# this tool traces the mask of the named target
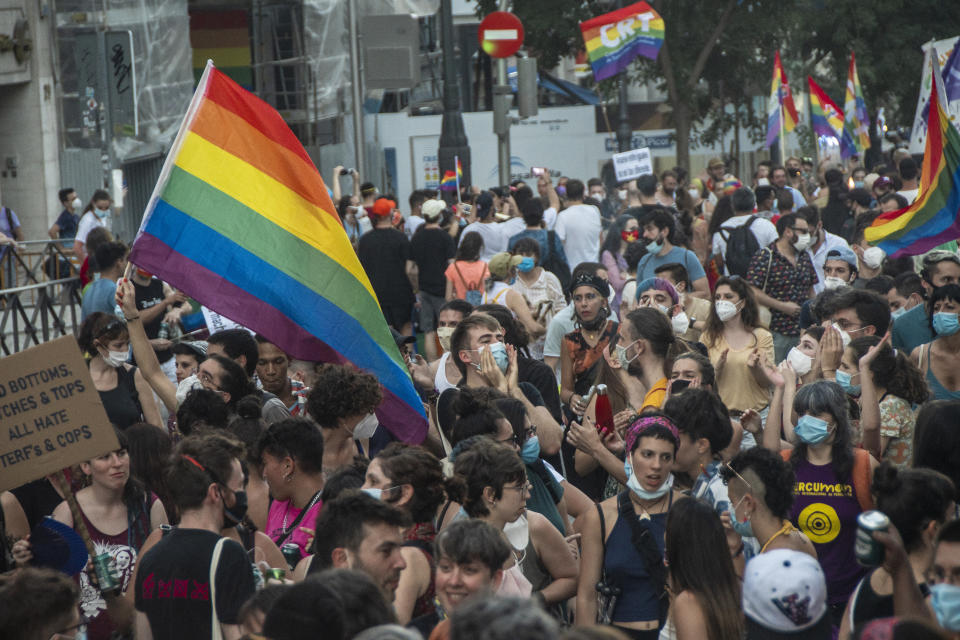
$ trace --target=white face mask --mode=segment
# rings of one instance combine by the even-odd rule
[[[618,190],[618,196],[621,201],[626,201],[628,197],[628,193],[627,190],[620,189],[622,190]]]
[[[690,324],[689,317],[682,311],[671,318],[671,323],[673,330],[676,335],[683,335],[688,331]]]
[[[803,251],[811,246],[812,238],[809,233],[804,233],[806,234],[801,234],[793,244],[794,248],[798,251]]]
[[[354,429],[352,434],[354,439],[368,439],[373,436],[379,424],[375,414],[371,413],[358,422]]]
[[[848,285],[849,283],[841,278],[833,276],[829,276],[824,278],[824,286],[826,290],[831,290],[836,289],[840,287]]]
[[[836,323],[832,323],[832,327],[839,332],[842,340],[842,346],[845,350],[848,347],[851,341],[851,336]]]
[[[100,354],[103,359],[111,366],[116,368],[122,366],[128,359],[128,351],[115,351],[109,350],[106,355]]]
[[[806,375],[811,370],[813,358],[799,350],[797,347],[793,347],[788,353],[786,360],[788,361],[796,373],[801,376]]]
[[[735,317],[738,311],[736,304],[728,300],[719,300],[715,302],[715,308],[717,315],[721,322],[725,322]]]
[[[455,329],[455,327],[438,327],[436,331],[440,344],[444,351],[450,351],[450,340]]]
[[[699,189],[698,189],[693,188],[688,190],[688,193],[690,197],[694,200],[696,200],[700,199],[701,195]]]
[[[195,389],[204,388],[197,375],[198,374],[192,374],[179,383],[176,393],[176,396],[178,404],[182,404],[189,392]]]
[[[865,266],[871,269],[875,269],[880,267],[886,255],[884,251],[879,247],[871,247],[863,251],[863,262]]]
[[[72,208],[74,209],[78,209],[82,208],[83,204],[83,203],[79,197],[73,199],[71,203]]]

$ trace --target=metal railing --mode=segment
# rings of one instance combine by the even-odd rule
[[[80,282],[77,266],[71,253],[63,250],[63,241],[19,241],[17,251],[5,250],[0,257],[0,352],[4,355],[12,354],[60,336],[76,333],[80,319]]]

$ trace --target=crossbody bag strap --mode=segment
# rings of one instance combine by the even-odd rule
[[[213,550],[209,571],[210,600],[211,604],[211,640],[223,640],[223,635],[217,613],[216,604],[216,575],[223,547],[228,538],[220,538]]]
[[[278,548],[290,537],[304,518],[311,507],[315,504],[322,492],[318,491],[313,497],[306,507],[302,510],[288,528],[281,531],[281,536],[275,543]]]
[[[765,294],[769,278],[772,265],[772,261],[773,251],[767,247],[766,251],[769,253],[768,262],[764,283],[763,290]]]

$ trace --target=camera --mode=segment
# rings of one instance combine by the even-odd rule
[[[342,168],[340,172],[341,175],[351,175],[355,170],[351,168]]]
[[[791,167],[787,169],[787,171],[788,175],[792,177],[796,177],[800,175],[800,169]]]

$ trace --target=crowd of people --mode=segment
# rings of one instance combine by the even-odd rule
[[[742,182],[717,157],[697,176],[680,167],[615,185],[550,175],[485,190],[465,189],[450,203],[427,189],[412,193],[407,211],[353,173],[354,193],[341,193],[339,166],[330,185],[340,215],[430,419],[427,437],[417,445],[395,441],[376,377],[351,366],[294,360],[266,336],[233,327],[198,340],[188,320],[196,303],[140,268],[127,269],[126,249],[96,223],[109,202],[91,201],[92,230],[76,243],[91,273],[78,340],[120,447],[69,469],[67,485],[50,476],[0,494],[0,636],[17,640],[64,638],[208,639],[566,639],[960,638],[960,320],[960,260],[955,241],[917,257],[891,258],[865,242],[864,232],[880,213],[906,207],[917,195],[918,164],[900,151],[878,166],[816,167],[810,159],[788,158],[782,167],[763,162]],[[44,566],[37,532],[49,519],[86,532],[98,555],[72,576]]]

